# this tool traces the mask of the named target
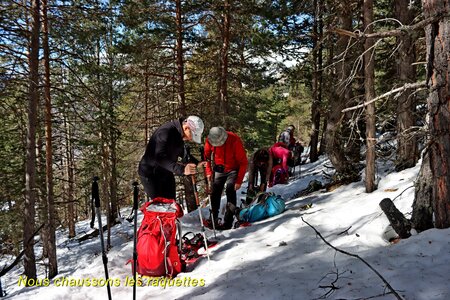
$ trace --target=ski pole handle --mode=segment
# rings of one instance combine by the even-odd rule
[[[96,176],[93,178],[92,189],[92,197],[95,203],[95,207],[98,208],[100,207],[99,188],[98,183],[99,178],[100,177]]]
[[[133,182],[133,208],[135,211],[136,213],[138,206],[138,193],[139,195],[138,186],[138,182],[134,181],[136,182]]]

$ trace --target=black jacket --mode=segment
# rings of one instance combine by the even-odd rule
[[[180,119],[171,121],[159,127],[152,135],[148,143],[144,154],[139,164],[138,175],[148,177],[154,172],[156,168],[162,168],[176,175],[183,175],[185,166],[178,159],[184,157],[184,146],[182,124],[184,119]]]

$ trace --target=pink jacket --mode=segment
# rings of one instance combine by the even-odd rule
[[[291,156],[291,152],[283,146],[279,144],[283,143],[276,143],[270,148],[270,152],[272,153],[274,163],[272,164],[276,165],[276,160],[281,160],[281,164],[283,168],[287,173],[288,169],[288,160]]]

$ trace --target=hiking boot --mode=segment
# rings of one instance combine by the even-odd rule
[[[235,213],[237,211],[237,207],[232,203],[228,202],[227,205],[225,214],[224,218],[224,222],[223,227],[225,230],[230,229],[231,229],[233,224]]]
[[[220,219],[215,222],[214,226],[213,227],[213,223],[211,219],[207,219],[203,220],[203,225],[208,228],[212,230],[217,229],[215,230],[220,230],[219,228],[223,227],[222,226],[221,222],[218,222],[222,220]]]

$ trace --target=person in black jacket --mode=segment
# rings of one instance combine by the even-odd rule
[[[270,173],[272,169],[273,165],[273,157],[271,153],[268,148],[260,148],[253,154],[249,161],[248,170],[248,188],[247,193],[265,192],[270,178]],[[260,176],[260,185],[256,186],[258,182],[258,173]],[[254,191],[255,187],[259,190]]]
[[[197,143],[202,143],[201,137],[204,129],[203,121],[198,116],[190,116],[184,120],[183,118],[171,121],[160,126],[152,135],[148,143],[144,154],[139,164],[138,171],[142,183],[147,196],[151,198],[162,197],[170,199],[175,199],[176,188],[174,175],[190,175],[196,173],[196,165],[193,163],[183,163],[182,159],[185,155],[185,141],[193,141]]]

